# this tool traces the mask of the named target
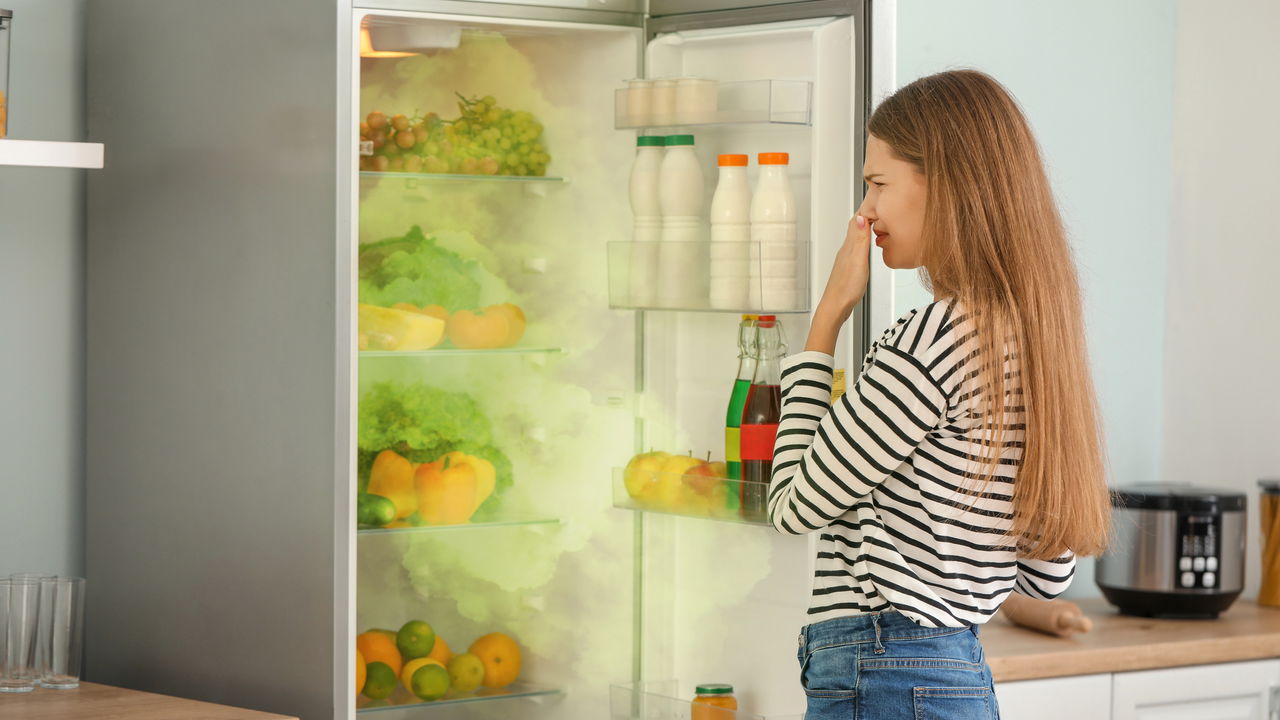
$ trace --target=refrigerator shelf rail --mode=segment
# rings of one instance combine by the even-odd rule
[[[679,516],[748,525],[771,527],[765,516],[764,503],[767,493],[768,483],[748,483],[743,481],[711,476],[635,470],[629,473],[623,468],[613,468],[613,507],[620,509]],[[757,510],[742,512],[744,491],[750,508]]]
[[[502,183],[525,184],[563,184],[567,182],[566,178],[554,176],[526,176],[504,175],[460,174],[416,173],[393,171],[359,171],[361,179],[396,179],[415,182],[430,183]]]
[[[615,309],[784,314],[809,312],[809,247],[807,242],[790,242],[646,241],[646,242],[607,242],[609,297],[609,307]]]
[[[504,688],[498,689],[482,688],[472,693],[456,694],[452,691],[443,698],[433,701],[424,701],[413,695],[401,685],[397,685],[395,692],[384,700],[372,700],[362,695],[357,698],[356,708],[359,715],[384,711],[422,710],[436,707],[527,698],[527,699],[540,700],[563,694],[560,688],[535,684],[518,682]]]
[[[559,525],[562,521],[557,518],[509,518],[500,520],[444,525],[431,525],[400,527],[375,527],[361,526],[356,534],[360,537],[383,536],[393,535],[401,536],[431,533],[449,532],[544,525]]]
[[[564,348],[538,346],[534,347],[515,346],[506,348],[474,349],[444,348],[415,351],[359,350],[359,359],[383,359],[388,358],[411,359],[420,359],[485,356],[542,355],[565,354]]]
[[[762,80],[725,82],[685,77],[682,82],[690,82],[694,85],[688,89],[678,80],[674,88],[628,87],[615,90],[615,129],[648,129],[750,124],[808,126],[812,124],[812,83],[804,80]]]
[[[692,720],[692,701],[695,687],[672,680],[668,681],[616,684],[610,686],[610,720]],[[768,715],[756,714],[745,709],[735,711],[717,708],[708,712],[706,716],[721,720],[803,720],[804,714]]]

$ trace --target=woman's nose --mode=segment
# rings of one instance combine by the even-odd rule
[[[875,208],[869,197],[865,197],[856,212],[860,215],[867,219],[868,222],[874,222],[877,218],[875,214]]]

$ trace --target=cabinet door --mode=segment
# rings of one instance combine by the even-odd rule
[[[995,688],[1002,720],[1079,720],[1084,717],[1093,720],[1104,720],[1111,715],[1111,674],[1098,674],[1094,675],[1000,683]]]
[[[1112,697],[1113,707],[1112,720],[1268,720],[1273,709],[1269,707],[1272,687],[1280,683],[1280,660],[1260,661],[1197,666],[1115,674]]]

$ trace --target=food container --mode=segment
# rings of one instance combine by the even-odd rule
[[[653,80],[652,87],[651,104],[650,108],[651,114],[650,119],[653,125],[661,126],[670,125],[675,122],[676,98],[676,81],[669,79]]]
[[[710,79],[687,77],[676,80],[675,107],[675,120],[677,124],[698,124],[715,122],[718,103],[718,81]]]
[[[651,124],[652,112],[653,81],[642,79],[633,79],[628,81],[628,87],[625,95],[626,101],[623,113],[624,121],[627,126],[645,126]]]
[[[1258,480],[1261,492],[1259,507],[1259,512],[1261,535],[1261,582],[1258,600],[1259,604],[1280,607],[1280,477]]]
[[[7,122],[9,102],[8,83],[9,49],[12,20],[12,10],[0,9],[0,138],[7,137]]]

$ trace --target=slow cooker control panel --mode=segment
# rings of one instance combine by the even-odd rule
[[[1220,516],[1213,514],[1185,514],[1178,517],[1178,536],[1180,540],[1176,560],[1177,566],[1174,574],[1179,588],[1219,589],[1220,527]]]

